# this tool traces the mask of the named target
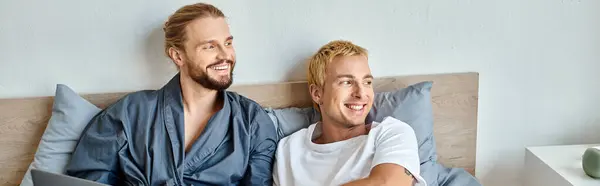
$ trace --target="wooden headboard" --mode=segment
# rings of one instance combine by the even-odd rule
[[[434,134],[436,141],[439,162],[447,166],[464,168],[474,175],[475,167],[477,120],[478,96],[478,73],[470,72],[468,73],[440,74],[376,78],[374,84],[376,92],[387,91],[405,87],[411,84],[423,81],[433,81],[432,96],[432,101],[434,113]],[[50,117],[53,97],[39,97],[35,98],[11,99],[0,99],[0,150],[0,185],[18,185],[32,160],[38,144]],[[305,82],[289,82],[285,83],[235,86],[230,89],[248,97],[256,101],[265,107],[281,108],[286,107],[308,107],[312,105]],[[111,93],[109,94],[91,94],[82,96],[99,107],[104,109],[127,93]]]

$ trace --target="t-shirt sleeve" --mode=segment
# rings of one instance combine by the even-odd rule
[[[371,169],[380,164],[391,163],[402,166],[410,172],[419,183],[423,180],[420,175],[420,162],[418,152],[418,147],[415,132],[409,125],[399,120],[392,118],[387,118],[380,123],[381,130],[378,133],[375,140],[375,152]]]

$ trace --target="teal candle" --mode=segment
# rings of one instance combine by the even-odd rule
[[[600,147],[596,147],[592,148],[588,148],[584,153],[582,159],[582,164],[584,172],[589,176],[598,179],[600,178]]]

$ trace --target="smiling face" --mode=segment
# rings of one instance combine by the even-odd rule
[[[235,64],[235,51],[233,47],[233,38],[230,33],[228,25],[223,17],[210,17],[199,18],[194,20],[187,25],[185,29],[185,36],[186,40],[183,44],[183,50],[180,49],[172,51],[175,55],[175,63],[179,66],[182,76],[187,76],[205,88],[215,90],[223,90],[228,88],[232,83],[232,74]]]
[[[374,93],[372,85],[373,78],[369,67],[367,57],[360,55],[354,55],[350,56],[340,56],[334,57],[332,61],[328,64],[325,70],[323,85],[320,87],[314,84],[310,85],[311,94],[315,102],[320,103],[319,107],[324,123],[328,123],[347,128],[353,127],[357,125],[365,124],[365,120],[372,106]]]

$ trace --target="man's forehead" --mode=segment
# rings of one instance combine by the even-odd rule
[[[346,56],[351,58],[335,59],[328,64],[326,69],[325,76],[325,81],[334,81],[341,78],[356,78],[360,79],[372,77],[370,69],[366,57],[362,56]]]
[[[328,65],[326,70],[326,74],[336,76],[340,74],[351,74],[358,75],[362,76],[371,73],[368,64],[367,58],[363,56],[358,55],[356,56],[339,56],[334,58]]]
[[[218,17],[207,17],[201,18],[196,19],[186,26],[186,33],[189,40],[200,40],[198,41],[207,40],[224,40],[230,36],[229,26],[224,18]]]

